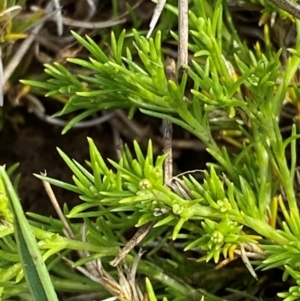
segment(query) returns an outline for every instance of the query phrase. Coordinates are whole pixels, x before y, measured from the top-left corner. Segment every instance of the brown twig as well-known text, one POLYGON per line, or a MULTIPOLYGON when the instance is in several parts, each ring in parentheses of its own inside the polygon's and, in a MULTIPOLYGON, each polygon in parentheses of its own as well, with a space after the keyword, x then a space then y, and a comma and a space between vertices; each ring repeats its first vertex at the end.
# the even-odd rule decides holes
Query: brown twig
POLYGON ((120 262, 133 248, 139 244, 152 228, 154 223, 151 222, 139 228, 132 238, 128 241, 120 252, 114 260, 109 263, 114 267, 117 266, 120 262))
POLYGON ((294 2, 287 0, 268 0, 268 2, 285 11, 292 15, 298 19, 300 19, 300 5, 294 2))
MULTIPOLYGON (((163 120, 163 141, 164 147, 163 152, 168 155, 164 163, 164 182, 167 186, 171 183, 173 175, 173 166, 172 145, 172 137, 173 129, 172 124, 171 122, 167 120, 163 120)), ((175 60, 168 57, 167 56, 165 70, 167 79, 169 80, 176 81, 176 67, 175 60)))

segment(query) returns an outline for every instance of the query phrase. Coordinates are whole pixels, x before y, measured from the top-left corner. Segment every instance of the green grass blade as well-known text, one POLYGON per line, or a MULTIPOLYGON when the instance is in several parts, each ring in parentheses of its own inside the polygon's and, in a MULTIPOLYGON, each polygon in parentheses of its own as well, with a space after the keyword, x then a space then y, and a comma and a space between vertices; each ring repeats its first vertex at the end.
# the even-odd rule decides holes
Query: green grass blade
POLYGON ((7 193, 11 203, 14 216, 15 235, 26 280, 29 290, 35 301, 58 301, 58 299, 45 264, 42 257, 35 238, 23 211, 19 200, 11 182, 4 167, 0 167, 0 177, 3 179, 7 193))

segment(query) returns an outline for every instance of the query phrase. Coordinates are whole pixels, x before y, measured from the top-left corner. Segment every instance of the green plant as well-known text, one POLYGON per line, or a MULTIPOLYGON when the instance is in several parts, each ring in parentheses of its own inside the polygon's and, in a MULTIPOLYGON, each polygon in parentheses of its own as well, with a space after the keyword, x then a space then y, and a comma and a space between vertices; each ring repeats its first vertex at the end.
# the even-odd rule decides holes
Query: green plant
MULTIPOLYGON (((163 177, 163 165, 166 155, 154 158, 151 140, 145 156, 138 143, 134 142, 134 154, 125 145, 120 161, 106 164, 93 142, 89 138, 90 157, 86 167, 71 159, 59 149, 60 154, 73 173, 73 185, 42 175, 35 175, 42 180, 78 194, 83 203, 71 209, 64 207, 64 215, 74 236, 65 237, 66 225, 60 221, 32 214, 32 229, 51 273, 59 273, 58 268, 68 272, 71 278, 81 280, 57 254, 66 256, 70 250, 89 253, 80 253, 80 258, 72 267, 88 266, 100 258, 106 273, 116 276, 116 271, 108 264, 112 257, 117 256, 122 245, 126 243, 127 232, 135 226, 140 227, 151 222, 155 225, 140 245, 150 250, 145 259, 141 259, 135 268, 150 279, 154 286, 155 295, 147 279, 146 286, 150 301, 165 295, 170 300, 198 300, 204 296, 208 300, 216 300, 218 286, 226 283, 226 279, 221 277, 208 293, 200 289, 207 279, 204 275, 211 265, 200 262, 212 260, 218 264, 241 256, 252 275, 257 278, 253 265, 262 270, 278 268, 283 270, 283 281, 290 277, 295 280, 288 291, 278 294, 286 301, 298 300, 300 295, 300 277, 298 256, 300 248, 299 206, 294 187, 295 183, 297 154, 297 127, 293 124, 290 136, 285 140, 281 134, 278 119, 285 99, 298 106, 299 87, 294 83, 300 60, 300 22, 296 21, 298 35, 296 44, 286 65, 283 69, 280 51, 276 52, 266 43, 265 54, 257 44, 253 51, 241 42, 234 30, 226 4, 223 10, 222 1, 208 1, 194 0, 189 14, 190 30, 190 50, 193 55, 192 66, 184 66, 182 77, 177 82, 167 79, 161 47, 161 34, 158 30, 154 38, 146 39, 133 30, 133 44, 137 51, 140 63, 133 61, 131 51, 123 48, 125 31, 117 39, 113 33, 111 37, 112 55, 106 55, 90 37, 84 38, 74 33, 75 38, 90 52, 91 58, 87 60, 72 58, 67 61, 82 67, 77 74, 72 73, 64 66, 58 63, 47 65, 45 71, 50 77, 46 82, 24 80, 23 83, 46 90, 48 97, 62 95, 70 100, 57 116, 83 110, 64 128, 64 133, 76 123, 100 110, 127 108, 131 117, 137 109, 145 114, 169 121, 180 126, 194 135, 204 143, 215 161, 207 164, 202 182, 197 180, 191 174, 177 178, 178 186, 164 184, 163 177), (213 131, 225 131, 227 139, 237 147, 236 154, 230 154, 213 139, 213 131), (198 260, 197 265, 192 264, 185 252, 191 250, 198 260), (203 279, 196 283, 192 282, 200 268, 203 279), (186 88, 188 80, 193 83, 193 88, 188 95, 186 88), (74 218, 84 220, 77 223, 71 222, 74 218), (161 254, 167 254, 168 260, 163 260, 161 254), (223 11, 226 18, 225 27, 223 23, 223 11), (289 151, 291 160, 285 159, 289 151), (181 243, 175 248, 173 241, 181 243)), ((21 271, 21 266, 13 273, 15 266, 10 264, 4 270, 8 278, 3 280, 12 281, 21 271)), ((99 275, 98 280, 112 295, 118 295, 103 279, 99 275)), ((124 258, 129 265, 134 263, 133 255, 138 256, 134 250, 124 258)), ((2 281, 3 293, 15 294, 8 284, 2 281)), ((84 274, 91 278, 87 289, 94 290, 92 274, 84 274)), ((2 256, 6 261, 8 250, 6 244, 2 256)), ((176 8, 166 5, 167 9, 177 14, 176 8)), ((4 233, 8 240, 13 230, 4 233)), ((26 292, 26 286, 19 286, 19 290, 26 292)), ((246 291, 246 297, 250 300, 251 291, 246 291)), ((266 23, 265 32, 268 41, 268 27, 266 23)), ((178 38, 176 33, 172 33, 174 40, 178 38)), ((3 170, 1 176, 8 181, 3 170)))

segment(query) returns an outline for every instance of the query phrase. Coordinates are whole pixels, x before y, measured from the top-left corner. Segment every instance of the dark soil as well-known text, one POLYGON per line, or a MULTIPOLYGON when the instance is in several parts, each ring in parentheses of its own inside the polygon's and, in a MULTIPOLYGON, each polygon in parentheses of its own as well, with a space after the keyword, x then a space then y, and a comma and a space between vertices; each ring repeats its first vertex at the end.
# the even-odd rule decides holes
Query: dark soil
MULTIPOLYGON (((86 136, 93 138, 101 153, 104 157, 114 158, 116 153, 111 139, 111 134, 110 127, 106 124, 96 128, 82 129, 72 129, 66 135, 61 135, 62 128, 47 124, 39 120, 33 115, 25 115, 26 123, 18 126, 17 131, 14 127, 7 123, 0 135, 0 164, 6 164, 8 167, 16 162, 20 162, 19 172, 21 173, 21 179, 19 187, 19 191, 23 206, 25 211, 29 211, 49 215, 55 214, 53 209, 43 187, 42 182, 32 174, 46 171, 48 176, 67 182, 71 182, 71 172, 59 155, 56 149, 57 146, 64 151, 68 156, 75 159, 79 162, 84 164, 84 160, 88 159, 88 146, 86 136)), ((53 187, 58 201, 62 204, 66 202, 70 207, 78 203, 79 200, 77 195, 59 188, 53 187)))

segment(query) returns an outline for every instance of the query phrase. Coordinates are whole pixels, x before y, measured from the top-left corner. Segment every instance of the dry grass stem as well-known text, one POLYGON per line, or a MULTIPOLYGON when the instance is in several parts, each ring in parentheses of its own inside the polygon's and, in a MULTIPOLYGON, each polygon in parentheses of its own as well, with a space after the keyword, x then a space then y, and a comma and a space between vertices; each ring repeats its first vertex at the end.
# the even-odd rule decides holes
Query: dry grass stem
MULTIPOLYGON (((71 228, 62 211, 59 205, 55 195, 50 184, 48 182, 44 181, 43 180, 43 184, 47 194, 55 210, 63 224, 64 229, 66 233, 65 233, 68 238, 74 238, 74 234, 71 228)), ((46 176, 46 172, 42 173, 40 173, 44 176, 46 176)))
POLYGON ((179 35, 178 54, 179 52, 178 61, 178 68, 182 68, 183 66, 188 64, 188 28, 189 30, 188 23, 188 0, 179 0, 179 35))
POLYGON ((160 17, 166 2, 166 0, 159 0, 157 4, 156 5, 151 21, 149 26, 149 30, 147 34, 147 38, 150 38, 151 35, 160 17))
POLYGON ((59 2, 59 0, 52 0, 54 4, 54 6, 57 11, 55 15, 57 27, 57 32, 58 36, 62 36, 63 34, 63 24, 62 17, 61 6, 59 2))
MULTIPOLYGON (((2 84, 4 88, 4 93, 6 89, 5 87, 7 83, 7 82, 12 74, 18 66, 23 58, 26 54, 29 48, 34 41, 38 33, 43 27, 46 20, 44 20, 44 22, 39 23, 32 31, 30 35, 26 38, 18 49, 15 54, 11 59, 9 63, 5 68, 3 76, 3 82, 2 84)), ((53 3, 49 2, 45 10, 46 13, 50 14, 53 8, 53 3)))
MULTIPOLYGON (((172 145, 172 141, 173 129, 171 121, 163 120, 163 152, 168 155, 164 163, 164 181, 166 185, 170 185, 168 184, 171 183, 173 175, 173 166, 172 145)), ((176 77, 176 67, 175 60, 168 57, 166 59, 165 65, 165 69, 166 77, 170 80, 176 82, 177 78, 176 77)))
POLYGON ((138 229, 137 231, 132 238, 128 241, 120 252, 114 260, 109 263, 113 266, 117 266, 133 248, 139 244, 148 233, 150 231, 154 224, 154 222, 153 222, 146 224, 138 229))

